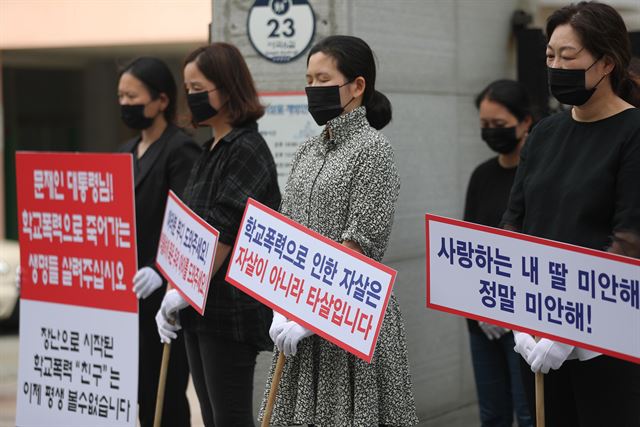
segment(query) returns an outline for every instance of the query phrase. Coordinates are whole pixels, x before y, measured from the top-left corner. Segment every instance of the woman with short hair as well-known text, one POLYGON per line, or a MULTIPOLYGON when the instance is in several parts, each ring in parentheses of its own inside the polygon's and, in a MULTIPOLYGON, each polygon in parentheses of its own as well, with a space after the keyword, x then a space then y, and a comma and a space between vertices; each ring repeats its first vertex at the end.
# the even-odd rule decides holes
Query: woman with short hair
POLYGON ((268 331, 272 317, 270 309, 224 280, 231 254, 248 198, 252 198, 273 209, 278 209, 280 199, 275 162, 266 143, 258 131, 257 121, 265 111, 259 101, 252 77, 240 52, 235 46, 225 43, 214 43, 195 50, 188 55, 184 64, 184 82, 193 123, 212 128, 214 136, 204 144, 204 151, 194 166, 184 192, 183 201, 198 215, 220 232, 213 264, 213 275, 209 288, 204 315, 200 316, 175 290, 168 291, 156 318, 159 332, 165 342, 173 340, 178 329, 183 328, 190 369, 200 405, 205 426, 253 426, 252 395, 254 370, 258 351, 272 349, 268 331))
MULTIPOLYGON (((638 86, 629 78, 628 69, 631 53, 627 29, 619 13, 612 6, 596 2, 581 2, 558 9, 547 20, 547 66, 551 93, 559 102, 572 106, 570 110, 555 114, 539 122, 530 134, 524 147, 507 209, 502 221, 507 229, 588 248, 640 258, 640 110, 631 103, 638 92, 638 86)), ((515 333, 516 350, 521 354, 532 371, 544 373, 546 426, 640 426, 640 365, 546 338, 537 342, 527 333, 515 333)))

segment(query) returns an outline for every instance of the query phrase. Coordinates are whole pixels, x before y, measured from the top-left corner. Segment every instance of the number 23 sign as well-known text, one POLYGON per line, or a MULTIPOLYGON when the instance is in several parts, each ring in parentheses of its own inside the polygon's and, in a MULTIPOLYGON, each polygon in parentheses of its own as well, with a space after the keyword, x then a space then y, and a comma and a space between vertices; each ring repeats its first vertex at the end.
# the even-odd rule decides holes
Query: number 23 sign
POLYGON ((252 45, 259 54, 268 60, 277 63, 288 63, 300 57, 306 50, 312 42, 315 32, 315 16, 313 10, 307 0, 256 0, 249 12, 247 23, 248 35, 252 45))

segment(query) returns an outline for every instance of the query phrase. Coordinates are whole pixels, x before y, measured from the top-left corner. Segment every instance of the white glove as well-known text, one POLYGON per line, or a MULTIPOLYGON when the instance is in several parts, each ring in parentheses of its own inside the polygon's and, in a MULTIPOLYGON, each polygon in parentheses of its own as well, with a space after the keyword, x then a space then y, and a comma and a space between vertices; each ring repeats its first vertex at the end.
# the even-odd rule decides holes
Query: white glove
POLYGON ((189 305, 175 289, 171 289, 165 294, 159 310, 155 317, 158 329, 158 332, 163 343, 170 344, 171 340, 177 338, 176 332, 181 329, 176 313, 189 305))
POLYGON ((313 332, 299 325, 293 321, 289 321, 284 326, 283 330, 276 336, 275 343, 278 348, 286 357, 295 356, 298 344, 301 340, 314 334, 313 332))
POLYGON ((18 291, 21 289, 21 280, 22 282, 21 273, 21 267, 19 264, 16 268, 15 277, 15 285, 18 291))
POLYGON ((136 295, 138 299, 144 299, 151 295, 156 290, 161 287, 163 282, 162 279, 156 271, 149 267, 144 267, 136 273, 133 279, 133 291, 136 295))
POLYGON ((536 341, 530 334, 522 332, 514 331, 513 330, 515 343, 514 351, 518 353, 526 360, 527 360, 531 352, 536 345, 536 341))
POLYGON ((541 339, 535 346, 527 359, 527 363, 530 365, 533 372, 541 372, 544 374, 548 373, 550 369, 559 369, 560 367, 568 357, 575 347, 572 346, 546 339, 541 339))
POLYGON ((509 329, 508 329, 495 325, 479 321, 478 322, 479 326, 489 340, 499 339, 503 335, 509 332, 509 329))
POLYGON ((288 321, 284 316, 276 311, 273 311, 273 318, 271 326, 269 332, 269 334, 274 344, 277 336, 281 333, 285 326, 288 321))

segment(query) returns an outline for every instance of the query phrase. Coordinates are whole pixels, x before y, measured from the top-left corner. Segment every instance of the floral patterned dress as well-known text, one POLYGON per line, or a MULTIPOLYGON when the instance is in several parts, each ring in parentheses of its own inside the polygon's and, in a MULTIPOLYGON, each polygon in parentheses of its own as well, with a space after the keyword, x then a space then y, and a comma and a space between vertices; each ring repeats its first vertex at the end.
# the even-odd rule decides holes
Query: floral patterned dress
MULTIPOLYGON (((304 225, 337 242, 348 240, 358 243, 366 256, 378 261, 382 259, 389 240, 400 185, 392 148, 384 136, 368 124, 365 107, 359 107, 330 121, 322 134, 305 142, 296 153, 281 205, 281 212, 293 220, 304 225)), ((318 426, 356 426, 369 427, 381 424, 396 426, 409 426, 418 424, 408 363, 405 331, 397 300, 391 295, 372 361, 367 363, 317 335, 303 339, 298 345, 297 354, 286 360, 271 420, 272 425, 311 424, 318 426)), ((262 418, 278 354, 276 348, 260 414, 262 418)))

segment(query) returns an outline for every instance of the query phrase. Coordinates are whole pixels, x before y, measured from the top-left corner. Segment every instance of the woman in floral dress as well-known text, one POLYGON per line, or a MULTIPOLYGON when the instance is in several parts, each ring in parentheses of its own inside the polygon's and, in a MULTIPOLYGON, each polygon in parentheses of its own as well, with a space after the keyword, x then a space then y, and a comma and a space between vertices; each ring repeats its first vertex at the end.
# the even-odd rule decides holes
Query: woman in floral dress
MULTIPOLYGON (((296 153, 280 211, 293 220, 377 261, 382 260, 389 240, 400 184, 392 148, 386 137, 378 131, 391 120, 391 105, 386 97, 374 89, 376 73, 373 54, 369 46, 359 38, 347 36, 330 36, 314 46, 309 53, 306 80, 309 111, 319 125, 326 125, 322 134, 305 142, 296 153)), ((271 423, 275 425, 304 424, 319 426, 408 426, 418 424, 408 364, 405 331, 396 297, 391 295, 372 361, 367 363, 292 321, 275 312, 270 334, 276 345, 274 357, 260 416, 262 418, 276 362, 281 350, 287 357, 274 406, 271 423)))

